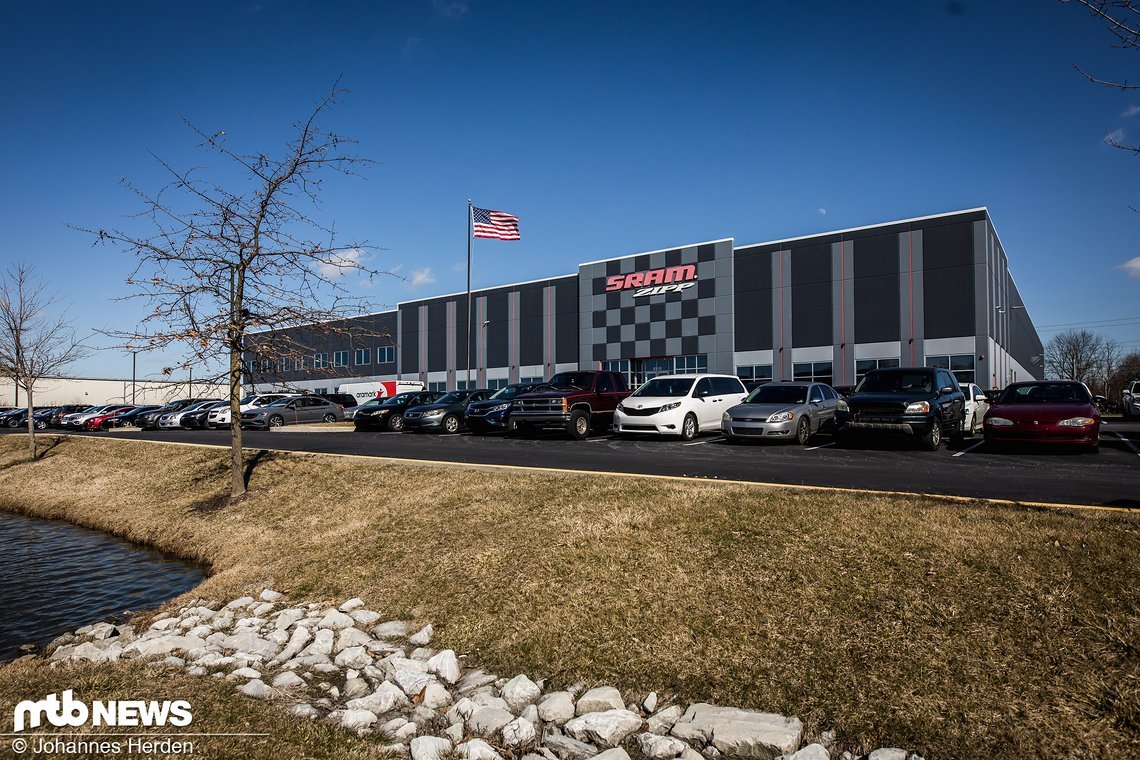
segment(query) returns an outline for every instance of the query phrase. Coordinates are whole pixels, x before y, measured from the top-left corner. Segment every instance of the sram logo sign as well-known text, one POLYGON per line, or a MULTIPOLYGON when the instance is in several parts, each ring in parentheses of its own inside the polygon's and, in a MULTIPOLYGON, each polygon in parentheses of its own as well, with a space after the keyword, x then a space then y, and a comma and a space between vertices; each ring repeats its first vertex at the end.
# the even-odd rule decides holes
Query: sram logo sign
POLYGON ((620 275, 611 276, 607 278, 606 292, 614 292, 635 288, 639 289, 632 294, 634 298, 682 291, 693 286, 697 279, 696 266, 691 264, 660 268, 620 275))
POLYGON ((121 700, 117 701, 94 701, 89 704, 73 699, 73 690, 62 691, 62 700, 54 693, 39 701, 24 700, 16 705, 14 713, 14 732, 23 732, 27 727, 34 728, 41 726, 44 719, 54 727, 80 727, 90 723, 94 726, 143 726, 147 727, 171 725, 184 728, 192 723, 191 704, 185 700, 163 701, 121 700))

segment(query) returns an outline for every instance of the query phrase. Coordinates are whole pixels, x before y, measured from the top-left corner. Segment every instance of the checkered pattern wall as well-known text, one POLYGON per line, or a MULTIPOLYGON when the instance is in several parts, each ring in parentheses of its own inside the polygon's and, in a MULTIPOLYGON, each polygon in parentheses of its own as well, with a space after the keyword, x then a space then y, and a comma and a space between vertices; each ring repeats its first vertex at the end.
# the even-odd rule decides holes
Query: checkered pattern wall
POLYGON ((733 372, 733 240, 726 240, 581 265, 579 272, 580 365, 594 368, 601 361, 706 354, 710 372, 733 372), (606 293, 606 280, 611 276, 686 264, 695 265, 697 270, 695 285, 682 291, 634 298, 635 288, 606 293))

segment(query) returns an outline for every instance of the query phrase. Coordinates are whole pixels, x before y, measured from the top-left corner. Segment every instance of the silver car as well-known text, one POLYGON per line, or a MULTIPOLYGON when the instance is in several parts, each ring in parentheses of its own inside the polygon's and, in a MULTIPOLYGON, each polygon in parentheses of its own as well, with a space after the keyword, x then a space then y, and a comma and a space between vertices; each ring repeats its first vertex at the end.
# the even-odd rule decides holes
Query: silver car
POLYGON ((307 395, 282 399, 267 406, 248 410, 241 413, 240 424, 242 428, 266 429, 280 427, 284 425, 314 422, 332 422, 344 420, 343 409, 337 404, 315 395, 307 395))
POLYGON ((805 446, 817 432, 834 429, 838 394, 827 384, 810 382, 776 382, 762 385, 754 389, 742 403, 727 410, 722 417, 722 431, 729 444, 743 439, 794 440, 805 446))

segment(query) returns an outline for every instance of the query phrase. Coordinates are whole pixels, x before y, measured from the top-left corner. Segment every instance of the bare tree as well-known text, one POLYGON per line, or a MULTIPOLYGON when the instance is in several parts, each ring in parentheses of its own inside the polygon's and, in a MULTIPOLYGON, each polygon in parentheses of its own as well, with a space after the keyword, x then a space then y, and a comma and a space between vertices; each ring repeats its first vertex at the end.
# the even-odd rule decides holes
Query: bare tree
MULTIPOLYGON (((1089 11, 1091 15, 1101 22, 1115 39, 1114 47, 1140 51, 1140 5, 1134 0, 1075 0, 1089 11)), ((1130 82, 1126 79, 1107 78, 1091 74, 1080 66, 1074 67, 1090 81, 1096 84, 1125 92, 1140 89, 1140 84, 1130 82)), ((1121 142, 1115 132, 1105 137, 1104 142, 1113 147, 1135 154, 1140 154, 1140 145, 1121 142)))
POLYGON ((1076 380, 1087 384, 1095 380, 1103 344, 1102 338, 1087 330, 1071 330, 1055 334, 1045 346, 1045 370, 1052 378, 1076 380))
POLYGON ((246 490, 240 411, 243 355, 252 336, 263 355, 298 356, 305 350, 287 337, 299 326, 334 329, 334 321, 369 310, 368 302, 351 294, 344 279, 349 273, 371 278, 382 273, 368 266, 371 248, 362 243, 337 244, 331 226, 316 221, 323 178, 329 175, 353 175, 370 162, 347 151, 357 143, 328 129, 319 122, 343 94, 338 84, 295 126, 292 138, 278 154, 230 149, 224 131, 207 132, 185 121, 203 142, 198 146, 241 177, 225 187, 206 180, 201 169, 179 170, 155 156, 171 179, 170 185, 153 195, 128 185, 144 202, 143 216, 152 232, 142 235, 118 229, 86 230, 97 236, 97 242, 115 245, 136 256, 137 266, 127 281, 148 307, 147 315, 135 331, 109 331, 131 350, 148 351, 181 348, 187 358, 184 368, 192 364, 216 370, 214 376, 203 370, 203 377, 228 384, 231 442, 230 497, 239 498, 246 490))
POLYGON ((27 411, 27 428, 29 436, 29 461, 36 458, 34 399, 36 384, 44 378, 63 375, 72 364, 87 354, 87 349, 77 337, 67 318, 65 310, 53 314, 59 305, 58 297, 48 293, 42 280, 36 278, 33 266, 21 263, 11 266, 0 278, 0 375, 12 380, 15 386, 24 391, 27 411))

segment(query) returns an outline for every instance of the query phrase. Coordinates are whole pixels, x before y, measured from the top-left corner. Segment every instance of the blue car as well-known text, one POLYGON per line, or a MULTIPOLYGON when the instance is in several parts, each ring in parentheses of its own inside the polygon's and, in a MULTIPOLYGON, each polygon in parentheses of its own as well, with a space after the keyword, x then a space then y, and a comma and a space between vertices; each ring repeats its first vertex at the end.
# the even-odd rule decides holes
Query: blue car
POLYGON ((466 423, 473 435, 484 435, 494 432, 515 432, 516 426, 510 420, 510 414, 513 398, 536 388, 540 384, 513 384, 501 388, 486 400, 474 402, 469 405, 466 416, 466 423))

